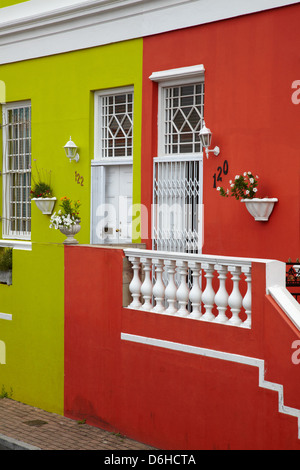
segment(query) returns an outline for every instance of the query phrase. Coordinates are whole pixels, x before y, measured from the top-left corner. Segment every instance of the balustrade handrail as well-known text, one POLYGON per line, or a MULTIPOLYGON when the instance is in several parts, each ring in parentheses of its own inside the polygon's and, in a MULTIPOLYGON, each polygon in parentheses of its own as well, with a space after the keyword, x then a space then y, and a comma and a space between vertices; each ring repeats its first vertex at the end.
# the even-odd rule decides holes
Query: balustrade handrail
POLYGON ((132 266, 133 276, 129 288, 132 297, 132 301, 128 308, 172 315, 249 328, 251 327, 251 314, 252 292, 251 287, 252 263, 263 263, 266 267, 266 294, 271 286, 284 286, 285 280, 285 264, 275 260, 252 258, 246 258, 150 250, 131 248, 125 248, 124 252, 132 266), (246 287, 246 293, 239 287, 243 272, 244 276, 243 281, 246 287), (229 293, 227 283, 229 273, 232 287, 229 293), (206 278, 205 288, 202 292, 201 277, 206 278), (240 314, 242 310, 247 317, 242 320, 240 314), (214 286, 213 279, 217 277, 218 287, 214 286))
POLYGON ((221 264, 229 266, 231 265, 240 266, 250 266, 254 262, 266 264, 276 262, 274 263, 278 263, 278 260, 266 259, 254 258, 232 257, 221 255, 213 255, 199 254, 189 253, 175 252, 171 252, 152 250, 133 248, 126 248, 123 250, 126 256, 136 256, 152 258, 160 258, 172 260, 181 260, 201 262, 208 262, 212 264, 221 264))

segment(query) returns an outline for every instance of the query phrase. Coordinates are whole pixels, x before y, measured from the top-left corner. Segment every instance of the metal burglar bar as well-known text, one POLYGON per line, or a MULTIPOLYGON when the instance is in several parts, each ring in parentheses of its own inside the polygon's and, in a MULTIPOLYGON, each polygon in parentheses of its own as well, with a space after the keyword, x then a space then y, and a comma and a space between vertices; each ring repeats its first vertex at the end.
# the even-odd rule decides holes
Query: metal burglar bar
POLYGON ((175 161, 163 162, 156 160, 154 163, 154 196, 153 219, 153 249, 161 251, 176 252, 199 253, 199 248, 201 233, 199 235, 199 220, 201 205, 201 199, 200 172, 202 175, 202 161, 196 160, 175 161))
POLYGON ((30 199, 31 179, 31 107, 29 103, 18 104, 6 106, 3 111, 3 144, 4 148, 3 171, 3 199, 4 203, 3 226, 3 237, 19 238, 30 238, 31 226, 31 203, 30 199))

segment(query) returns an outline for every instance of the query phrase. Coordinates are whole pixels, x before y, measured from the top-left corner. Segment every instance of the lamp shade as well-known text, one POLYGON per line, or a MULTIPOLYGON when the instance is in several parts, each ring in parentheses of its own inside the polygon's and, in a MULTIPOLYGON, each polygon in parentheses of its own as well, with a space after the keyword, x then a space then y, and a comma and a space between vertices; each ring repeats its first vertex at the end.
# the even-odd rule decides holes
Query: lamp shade
POLYGON ((212 134, 210 130, 210 129, 207 128, 204 121, 203 122, 203 126, 200 131, 199 135, 201 140, 201 142, 204 148, 206 148, 210 147, 211 143, 212 134))
POLYGON ((71 136, 70 139, 66 144, 64 147, 66 155, 70 160, 75 158, 77 151, 78 147, 76 145, 71 139, 71 136))

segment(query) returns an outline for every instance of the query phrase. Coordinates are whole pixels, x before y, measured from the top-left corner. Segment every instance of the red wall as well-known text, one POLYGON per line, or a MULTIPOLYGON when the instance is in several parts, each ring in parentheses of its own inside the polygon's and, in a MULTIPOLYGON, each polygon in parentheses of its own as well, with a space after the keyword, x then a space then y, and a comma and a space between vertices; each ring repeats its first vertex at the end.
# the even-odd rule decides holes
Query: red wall
POLYGON ((157 85, 148 78, 155 71, 200 64, 205 65, 205 121, 213 133, 213 146, 218 145, 222 151, 218 157, 211 155, 208 161, 204 156, 204 240, 203 253, 224 255, 271 258, 287 261, 289 257, 295 259, 300 256, 299 242, 300 186, 300 139, 299 124, 300 106, 292 103, 292 83, 299 78, 299 30, 300 4, 150 37, 144 39, 143 124, 142 141, 142 202, 150 207, 152 200, 152 160, 157 154, 157 85), (255 222, 242 203, 232 198, 224 200, 213 187, 213 176, 226 159, 229 165, 229 174, 224 177, 221 185, 229 188, 228 181, 244 171, 251 171, 260 177, 258 196, 275 197, 279 199, 268 222, 255 222))
POLYGON ((300 408, 299 366, 291 362, 293 340, 300 340, 300 334, 270 299, 265 296, 265 265, 255 264, 253 268, 253 324, 251 330, 178 318, 122 308, 122 270, 123 250, 81 246, 65 247, 65 415, 75 419, 86 419, 87 423, 118 432, 161 449, 300 449, 296 418, 278 412, 278 393, 258 387, 258 369, 252 366, 139 344, 121 340, 121 333, 125 333, 166 340, 265 360, 266 380, 284 385, 284 405, 300 408))

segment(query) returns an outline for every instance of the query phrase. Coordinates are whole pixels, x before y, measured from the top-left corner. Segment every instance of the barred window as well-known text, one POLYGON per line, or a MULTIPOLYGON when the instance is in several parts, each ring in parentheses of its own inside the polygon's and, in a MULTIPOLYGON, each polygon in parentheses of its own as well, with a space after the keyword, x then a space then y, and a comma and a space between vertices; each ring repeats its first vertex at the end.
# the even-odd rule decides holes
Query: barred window
POLYGON ((31 107, 30 102, 22 102, 3 106, 3 238, 14 238, 29 239, 31 231, 31 202, 30 198, 31 180, 31 107))
POLYGON ((164 128, 163 151, 165 155, 193 153, 202 152, 199 136, 203 117, 204 105, 204 83, 197 83, 193 84, 187 84, 180 86, 175 86, 163 88, 164 128))
POLYGON ((117 92, 119 93, 104 94, 98 95, 99 100, 98 117, 98 129, 95 131, 99 134, 98 147, 96 151, 98 158, 116 158, 123 157, 132 158, 133 144, 133 92, 117 92))

